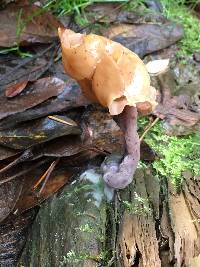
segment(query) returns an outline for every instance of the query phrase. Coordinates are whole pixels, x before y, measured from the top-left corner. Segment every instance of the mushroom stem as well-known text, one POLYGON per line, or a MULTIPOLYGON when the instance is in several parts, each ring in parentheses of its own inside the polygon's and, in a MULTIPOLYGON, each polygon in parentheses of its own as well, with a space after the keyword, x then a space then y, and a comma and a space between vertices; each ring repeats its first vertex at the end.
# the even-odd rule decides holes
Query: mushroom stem
POLYGON ((102 166, 104 175, 103 174, 103 178, 107 184, 111 187, 118 189, 122 189, 132 182, 134 173, 135 173, 140 157, 140 142, 139 137, 137 131, 137 111, 136 107, 126 106, 121 114, 114 117, 119 126, 124 133, 125 139, 125 147, 126 149, 125 156, 120 164, 120 158, 115 156, 104 162, 102 166))

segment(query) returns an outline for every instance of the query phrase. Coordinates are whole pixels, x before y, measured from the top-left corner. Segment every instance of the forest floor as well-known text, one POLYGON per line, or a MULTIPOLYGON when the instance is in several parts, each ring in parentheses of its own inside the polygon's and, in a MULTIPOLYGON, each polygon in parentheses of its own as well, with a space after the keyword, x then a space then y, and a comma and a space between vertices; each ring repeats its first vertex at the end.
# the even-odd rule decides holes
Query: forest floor
POLYGON ((4 2, 0 11, 0 183, 0 266, 41 267, 73 266, 166 267, 200 267, 200 118, 200 1, 171 0, 151 1, 138 0, 134 1, 61 1, 38 1, 33 5, 26 1, 4 2), (151 78, 152 85, 160 92, 162 100, 162 117, 155 114, 138 117, 138 132, 141 139, 141 159, 132 184, 124 190, 113 191, 102 182, 101 164, 105 157, 122 151, 122 133, 105 109, 87 102, 75 81, 68 77, 63 70, 57 32, 59 26, 67 27, 77 32, 97 33, 119 42, 140 56, 146 63, 152 60, 169 59, 170 65, 166 72, 151 78), (86 127, 94 132, 92 139, 83 144, 80 138, 83 134, 87 135, 86 127))

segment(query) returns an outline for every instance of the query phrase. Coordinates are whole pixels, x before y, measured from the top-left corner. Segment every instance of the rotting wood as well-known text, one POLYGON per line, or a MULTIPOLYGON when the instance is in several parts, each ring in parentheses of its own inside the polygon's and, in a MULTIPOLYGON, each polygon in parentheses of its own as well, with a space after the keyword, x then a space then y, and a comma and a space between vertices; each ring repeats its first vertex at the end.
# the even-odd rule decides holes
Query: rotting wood
MULTIPOLYGON (((40 267, 60 266, 75 267, 94 267, 98 266, 98 262, 104 257, 104 250, 103 252, 105 234, 106 210, 104 203, 100 203, 99 201, 102 196, 100 191, 95 192, 95 187, 98 187, 98 184, 92 184, 89 182, 79 181, 65 187, 64 190, 47 201, 40 210, 34 224, 21 260, 22 266, 27 267, 35 266, 40 267)), ((98 181, 98 176, 95 177, 98 181)))
POLYGON ((122 199, 127 200, 129 197, 129 202, 133 209, 125 210, 119 233, 118 244, 120 249, 121 259, 121 266, 128 267, 136 266, 149 267, 161 266, 164 267, 185 267, 200 266, 200 256, 199 212, 200 206, 198 200, 199 183, 198 175, 195 179, 190 177, 189 181, 183 183, 183 191, 179 194, 175 194, 173 188, 165 182, 161 182, 161 189, 158 181, 156 182, 156 178, 148 174, 148 170, 144 175, 137 173, 135 177, 136 181, 135 186, 130 190, 122 194, 122 199), (144 205, 149 205, 152 209, 152 213, 148 213, 148 207, 145 208, 144 205), (136 205, 140 196, 143 201, 140 201, 141 207, 136 205), (143 207, 143 214, 140 208, 143 207), (135 209, 136 206, 139 210, 135 209))
MULTIPOLYGON (((156 229, 151 207, 149 201, 147 191, 145 185, 144 175, 141 170, 135 174, 135 185, 131 194, 129 202, 133 206, 133 210, 125 211, 119 235, 119 245, 121 252, 121 259, 124 267, 138 266, 147 267, 161 267, 161 262, 159 256, 159 250, 158 241, 156 235, 156 229)), ((121 199, 127 199, 127 194, 126 197, 121 199)))
POLYGON ((200 251, 200 242, 199 223, 200 217, 198 212, 194 212, 195 210, 199 210, 199 203, 197 200, 199 196, 195 196, 194 191, 193 193, 188 189, 193 187, 195 183, 198 191, 200 186, 196 182, 193 176, 184 184, 183 191, 178 195, 174 195, 171 191, 169 197, 169 205, 171 217, 171 225, 175 236, 174 247, 176 263, 175 267, 176 266, 180 266, 189 267, 195 262, 196 266, 200 266, 200 257, 199 259, 200 251))
POLYGON ((33 228, 21 261, 25 267, 35 266, 42 267, 53 266, 57 267, 67 256, 67 262, 64 262, 63 266, 72 267, 87 266, 110 267, 196 267, 200 266, 199 225, 199 203, 197 205, 199 177, 188 177, 183 185, 183 190, 180 194, 176 194, 172 186, 164 179, 160 180, 152 175, 149 169, 143 170, 141 169, 136 171, 135 180, 135 184, 130 185, 127 189, 117 192, 113 202, 101 205, 98 209, 93 202, 86 202, 83 185, 83 191, 77 191, 75 185, 67 186, 61 194, 55 196, 46 203, 40 211, 33 228), (84 225, 92 223, 93 232, 91 233, 80 231, 84 225), (77 210, 81 211, 82 216, 77 215, 77 210), (70 252, 73 254, 70 259, 70 252))

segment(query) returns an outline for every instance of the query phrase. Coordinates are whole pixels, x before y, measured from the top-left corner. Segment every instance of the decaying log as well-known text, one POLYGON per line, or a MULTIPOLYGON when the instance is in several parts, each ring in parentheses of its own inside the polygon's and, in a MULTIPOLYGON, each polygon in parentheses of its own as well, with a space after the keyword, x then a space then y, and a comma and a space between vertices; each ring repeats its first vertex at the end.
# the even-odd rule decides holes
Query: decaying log
MULTIPOLYGON (((60 266, 75 267, 79 266, 124 267, 200 267, 200 229, 199 222, 200 218, 199 191, 199 176, 194 177, 185 175, 185 180, 182 191, 179 195, 174 192, 173 186, 164 179, 160 180, 152 175, 150 170, 137 170, 135 177, 135 183, 128 188, 115 194, 112 202, 105 203, 103 185, 99 179, 99 169, 95 167, 95 171, 89 171, 89 177, 95 184, 83 180, 67 186, 59 193, 45 203, 40 210, 31 232, 21 260, 22 266, 26 267, 35 266, 39 267, 60 266)), ((112 196, 112 191, 107 190, 107 196, 112 196)))
POLYGON ((53 266, 67 266, 76 267, 81 266, 88 267, 92 267, 96 266, 103 256, 104 239, 105 235, 106 213, 106 206, 104 202, 100 203, 103 197, 103 190, 101 193, 101 185, 99 184, 99 176, 92 172, 90 175, 93 182, 89 182, 83 181, 74 183, 65 187, 63 191, 53 196, 50 200, 46 202, 40 210, 34 223, 25 249, 21 261, 21 265, 25 267, 35 266, 39 267, 44 266, 48 267, 53 266))
POLYGON ((186 175, 186 182, 183 190, 178 197, 171 193, 169 199, 169 206, 171 213, 171 223, 175 238, 174 248, 175 252, 175 257, 177 261, 177 266, 200 266, 200 227, 199 223, 200 215, 200 207, 199 203, 200 197, 199 193, 200 187, 200 176, 192 177, 192 175, 186 175))
MULTIPOLYGON (((156 228, 152 210, 149 202, 147 188, 145 188, 145 181, 144 174, 141 172, 136 174, 137 177, 134 188, 130 193, 130 197, 129 202, 128 211, 129 212, 125 211, 119 235, 119 245, 121 253, 122 266, 127 267, 132 266, 157 267, 161 266, 159 255, 159 250, 158 241, 156 235, 156 228)), ((155 196, 160 193, 155 191, 155 196)), ((126 198, 127 200, 127 195, 125 195, 124 202, 126 198)))
MULTIPOLYGON (((134 203, 138 203, 138 196, 142 198, 140 202, 140 207, 136 211, 134 207, 135 214, 130 214, 131 208, 129 212, 125 211, 119 235, 119 245, 121 253, 122 266, 138 266, 149 267, 162 266, 167 267, 172 266, 181 267, 200 266, 200 235, 199 223, 200 213, 199 196, 198 192, 200 188, 199 183, 199 177, 190 177, 185 183, 183 190, 180 194, 175 194, 172 189, 172 185, 161 184, 161 187, 156 186, 156 181, 154 176, 149 184, 149 174, 144 174, 144 179, 140 176, 136 175, 136 181, 134 190, 135 196, 131 194, 130 202, 135 207, 134 203), (147 213, 148 207, 152 207, 152 213, 147 213), (145 203, 151 203, 151 205, 145 207, 145 203), (141 212, 141 206, 143 209, 143 214, 136 214, 141 212), (153 193, 153 199, 151 196, 153 193)), ((128 199, 127 196, 123 199, 128 199)))

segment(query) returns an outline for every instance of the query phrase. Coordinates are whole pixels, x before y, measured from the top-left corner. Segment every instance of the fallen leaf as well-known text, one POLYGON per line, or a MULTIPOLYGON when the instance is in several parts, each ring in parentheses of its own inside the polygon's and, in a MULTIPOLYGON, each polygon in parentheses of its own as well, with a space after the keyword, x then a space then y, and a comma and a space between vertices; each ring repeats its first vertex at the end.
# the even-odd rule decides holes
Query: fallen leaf
POLYGON ((16 266, 19 260, 19 256, 20 256, 24 247, 29 231, 28 231, 30 228, 34 220, 37 210, 31 210, 31 211, 21 214, 21 216, 17 216, 13 215, 13 214, 6 219, 0 226, 0 254, 1 256, 0 261, 0 265, 3 266, 16 266))
MULTIPOLYGON (((6 129, 15 126, 17 123, 42 117, 47 116, 54 113, 59 112, 65 111, 74 108, 81 107, 85 106, 89 104, 89 102, 83 95, 78 85, 75 81, 70 79, 65 84, 63 80, 63 83, 64 89, 62 93, 57 95, 59 96, 58 97, 47 100, 39 105, 37 105, 31 108, 24 110, 25 111, 15 113, 2 120, 0 120, 0 129, 6 129)), ((44 91, 45 91, 45 86, 44 88, 40 88, 44 91)), ((18 100, 19 98, 21 96, 18 96, 18 100)), ((57 83, 56 88, 58 85, 57 83)))
POLYGON ((0 222, 2 222, 12 211, 21 193, 22 187, 23 189, 23 185, 22 181, 16 180, 12 180, 14 181, 11 181, 2 185, 0 185, 0 222))
POLYGON ((54 96, 56 96, 60 94, 64 90, 65 84, 63 81, 55 77, 45 77, 47 78, 42 78, 38 80, 34 83, 27 86, 26 91, 25 93, 22 92, 18 97, 9 99, 5 96, 4 95, 0 96, 0 119, 2 119, 12 114, 13 114, 24 111, 37 105, 54 96))
POLYGON ((6 88, 5 94, 7 98, 8 97, 11 98, 21 93, 25 88, 28 82, 29 81, 20 81, 22 82, 17 82, 17 83, 6 88))
POLYGON ((26 6, 28 5, 23 6, 19 6, 14 4, 10 4, 5 9, 0 11, 0 15, 1 19, 0 24, 0 46, 5 47, 12 47, 18 43, 21 45, 26 45, 34 43, 49 43, 56 39, 57 39, 57 28, 62 25, 54 16, 50 14, 45 12, 40 8, 34 5, 26 6))
POLYGON ((104 30, 104 34, 108 37, 115 41, 120 43, 137 54, 141 57, 143 56, 162 49, 167 47, 171 45, 179 40, 183 37, 183 28, 179 25, 171 22, 167 22, 162 24, 137 24, 139 25, 124 24, 111 26, 108 30, 104 30))
POLYGON ((141 155, 140 159, 148 162, 153 162, 156 158, 156 154, 153 150, 146 142, 142 141, 140 145, 140 155, 141 155))
POLYGON ((37 194, 37 191, 34 191, 34 186, 38 180, 45 171, 44 165, 42 168, 35 169, 35 170, 30 173, 26 174, 27 179, 24 180, 27 182, 25 182, 21 196, 18 201, 15 207, 15 208, 18 212, 18 214, 20 214, 26 210, 38 205, 43 201, 49 197, 67 183, 72 176, 76 173, 75 170, 71 170, 64 169, 59 166, 51 175, 48 180, 46 185, 40 195, 37 194))
POLYGON ((86 124, 85 125, 83 130, 84 142, 85 145, 92 145, 96 147, 102 151, 106 151, 110 153, 118 153, 122 151, 123 151, 124 141, 124 136, 122 132, 120 131, 119 127, 113 119, 109 113, 103 111, 103 109, 94 109, 93 111, 89 110, 84 113, 82 121, 86 124))
POLYGON ((45 156, 56 157, 66 157, 74 155, 82 151, 87 149, 86 147, 84 148, 82 141, 80 137, 81 136, 75 136, 71 135, 73 136, 64 136, 60 138, 55 139, 44 144, 42 150, 43 155, 45 156))
POLYGON ((7 55, 1 55, 0 60, 0 91, 5 89, 5 87, 7 87, 11 86, 16 83, 23 81, 29 81, 33 82, 40 78, 44 73, 44 72, 48 70, 53 63, 54 56, 56 49, 56 45, 57 44, 53 43, 40 51, 28 58, 22 58, 18 56, 11 54, 11 53, 7 55))
MULTIPOLYGON (((16 128, 11 128, 4 130, 0 131, 0 144, 10 148, 19 149, 25 149, 34 145, 48 141, 64 135, 76 135, 82 133, 79 127, 74 121, 74 125, 68 125, 48 118, 45 118, 34 120, 21 124, 16 128)), ((64 120, 67 117, 63 116, 58 116, 64 120)))
POLYGON ((8 148, 0 145, 0 160, 3 160, 11 157, 19 153, 17 152, 19 151, 12 149, 8 148))
MULTIPOLYGON (((98 20, 98 22, 103 23, 116 23, 120 24, 124 23, 133 24, 139 24, 143 23, 156 22, 163 23, 167 20, 161 13, 155 12, 144 12, 135 10, 128 11, 123 8, 119 3, 113 1, 109 3, 110 2, 103 3, 103 0, 102 3, 96 3, 88 6, 85 10, 87 18, 91 21, 98 20), (143 13, 142 15, 140 14, 143 13)), ((144 4, 150 7, 150 1, 144 4)), ((158 4, 157 9, 159 5, 160 4, 158 4)))
POLYGON ((169 59, 159 59, 161 60, 157 60, 149 61, 146 65, 147 71, 148 71, 150 75, 154 75, 155 76, 160 74, 164 72, 168 69, 169 65, 169 59))

